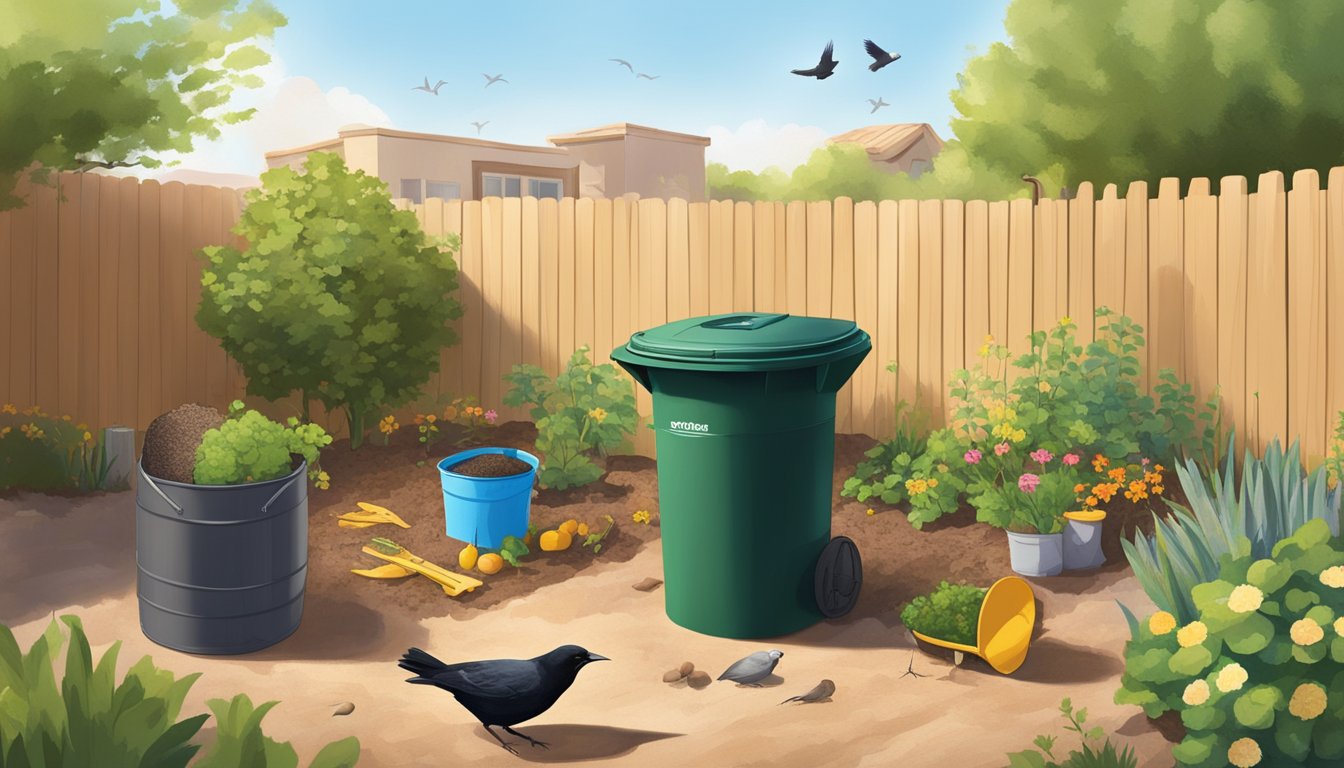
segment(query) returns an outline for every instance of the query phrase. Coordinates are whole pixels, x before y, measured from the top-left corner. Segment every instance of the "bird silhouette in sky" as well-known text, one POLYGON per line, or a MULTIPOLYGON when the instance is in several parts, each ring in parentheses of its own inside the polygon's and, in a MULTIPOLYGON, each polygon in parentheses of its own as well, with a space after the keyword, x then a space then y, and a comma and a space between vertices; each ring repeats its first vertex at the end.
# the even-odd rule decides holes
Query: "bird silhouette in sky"
POLYGON ((819 62, 816 66, 810 69, 802 70, 796 69, 790 71, 794 74, 807 77, 814 77, 819 80, 823 80, 831 76, 839 62, 833 59, 833 42, 829 42, 824 49, 819 62))
POLYGON ((446 84, 446 81, 440 79, 434 86, 430 86, 429 82, 426 76, 422 85, 413 87, 412 90, 424 91, 436 96, 438 95, 438 92, 442 85, 446 84))
POLYGON ((614 62, 615 62, 622 66, 623 66, 630 70, 634 75, 634 69, 630 62, 623 59, 617 58, 613 58, 608 60, 614 62))
POLYGON ((901 58, 900 54, 891 54, 884 50, 871 40, 865 40, 864 45, 867 52, 875 61, 868 67, 871 71, 876 72, 887 65, 901 58))
POLYGON ((477 132, 478 136, 480 135, 482 130, 484 126, 488 124, 491 121, 484 121, 482 122, 471 122, 470 124, 476 127, 477 132))
POLYGON ((637 73, 636 78, 641 79, 654 80, 659 78, 660 76, 653 75, 649 75, 644 73, 637 73))
POLYGON ((870 114, 875 113, 879 109, 886 106, 890 106, 890 104, 883 101, 882 97, 878 97, 878 99, 868 99, 867 101, 872 107, 870 114))
POLYGON ((505 80, 502 74, 492 76, 488 74, 482 73, 482 76, 486 78, 487 81, 485 87, 487 88, 497 82, 502 82, 507 84, 509 81, 505 80))

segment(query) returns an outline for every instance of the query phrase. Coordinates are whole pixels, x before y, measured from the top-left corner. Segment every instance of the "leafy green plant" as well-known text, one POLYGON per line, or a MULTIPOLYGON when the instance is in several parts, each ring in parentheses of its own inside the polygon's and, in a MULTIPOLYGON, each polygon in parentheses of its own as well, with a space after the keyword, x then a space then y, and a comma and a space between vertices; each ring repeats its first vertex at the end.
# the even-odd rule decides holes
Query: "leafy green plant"
POLYGON ((1339 487, 1344 480, 1344 411, 1341 411, 1332 438, 1332 443, 1324 464, 1327 473, 1329 488, 1333 490, 1339 487))
POLYGON ((248 393, 275 400, 299 391, 306 421, 309 400, 318 399, 327 409, 346 411, 352 449, 362 445, 368 419, 381 407, 399 407, 417 398, 431 375, 439 370, 440 350, 458 340, 450 322, 463 312, 453 295, 458 286, 456 235, 441 243, 428 241, 412 211, 394 209, 384 181, 346 168, 341 156, 317 151, 309 154, 300 173, 286 166, 262 173, 262 187, 247 193, 247 205, 234 231, 249 243, 243 251, 230 246, 204 248, 209 263, 202 276, 203 293, 196 321, 241 365, 248 378, 248 393))
POLYGON ((1322 519, 1333 534, 1339 534, 1341 489, 1328 490, 1324 467, 1307 474, 1302 469, 1298 442, 1285 453, 1276 439, 1258 459, 1248 448, 1243 459, 1241 485, 1236 485, 1232 446, 1236 435, 1230 435, 1223 469, 1210 468, 1207 475, 1192 458, 1175 467, 1189 507, 1168 502, 1174 514, 1165 518, 1154 515, 1154 534, 1136 533, 1133 541, 1122 541, 1123 550, 1139 582, 1155 605, 1186 623, 1198 614, 1191 594, 1195 585, 1215 579, 1223 557, 1236 553, 1239 540, 1246 539, 1255 558, 1266 558, 1283 538, 1310 520, 1322 519))
MULTIPOLYGON (((298 755, 288 742, 278 742, 265 735, 261 728, 261 719, 280 702, 270 701, 255 707, 247 694, 238 694, 232 700, 212 699, 205 702, 216 718, 216 741, 194 768, 247 768, 253 766, 269 768, 297 768, 298 755)), ((358 761, 361 749, 356 737, 348 737, 326 745, 314 758, 308 768, 352 768, 358 761)))
POLYGON ((614 518, 610 515, 604 515, 607 524, 600 532, 595 530, 589 533, 582 544, 583 547, 591 547, 594 555, 600 553, 605 540, 614 528, 615 524, 614 518))
POLYGON ((1339 765, 1344 758, 1344 594, 1344 542, 1321 517, 1315 517, 1273 546, 1267 557, 1256 556, 1251 539, 1239 537, 1232 552, 1222 557, 1217 576, 1191 588, 1195 616, 1187 621, 1161 609, 1141 623, 1126 610, 1132 637, 1125 649, 1125 670, 1116 703, 1140 705, 1151 718, 1171 710, 1179 712, 1188 734, 1172 751, 1178 765, 1203 768, 1230 764, 1238 766, 1339 765))
POLYGON ((241 401, 234 401, 230 407, 230 416, 221 426, 207 431, 196 451, 195 482, 204 485, 229 485, 250 482, 260 482, 286 476, 293 471, 291 454, 301 454, 309 464, 308 475, 323 487, 328 479, 319 466, 319 450, 332 442, 332 438, 317 424, 302 424, 291 416, 287 426, 274 422, 255 410, 247 410, 241 401))
POLYGON ((1137 759, 1131 747, 1125 746, 1120 752, 1100 727, 1084 728, 1088 717, 1086 708, 1074 710, 1070 699, 1066 698, 1061 701, 1060 712, 1066 721, 1065 730, 1076 733, 1081 743, 1080 750, 1072 750, 1061 762, 1054 754, 1056 736, 1040 735, 1032 742, 1037 749, 1009 754, 1010 768, 1137 768, 1137 759), (1101 742, 1104 737, 1105 742, 1094 748, 1093 742, 1101 742))
POLYGON ((1065 513, 1078 508, 1077 491, 1080 474, 1077 468, 1080 458, 1075 452, 1057 458, 1043 447, 1024 457, 1006 450, 996 463, 989 462, 976 450, 968 451, 963 460, 977 476, 968 486, 970 502, 977 512, 977 520, 998 528, 1025 533, 1053 534, 1063 529, 1065 513), (988 471, 980 470, 981 466, 988 466, 988 471))
MULTIPOLYGON (((530 549, 523 540, 513 535, 505 536, 498 551, 503 560, 514 567, 521 567, 520 560, 530 554, 530 549)), ((535 529, 529 525, 529 533, 534 533, 535 529)))
POLYGON ((988 590, 964 584, 952 584, 943 580, 936 589, 928 595, 919 596, 902 608, 900 616, 902 623, 911 630, 932 637, 971 646, 976 645, 979 613, 988 590))
POLYGON ((588 356, 587 346, 576 350, 561 373, 553 381, 539 366, 518 364, 503 378, 511 385, 503 403, 516 407, 528 404, 538 432, 536 447, 545 457, 538 476, 542 487, 560 489, 588 484, 600 478, 603 470, 592 461, 595 455, 604 458, 615 450, 626 449, 638 423, 633 385, 611 364, 593 365, 588 356))
POLYGON ((75 423, 69 415, 58 418, 35 406, 20 410, 12 404, 4 404, 0 409, 0 489, 21 488, 36 490, 71 489, 79 491, 90 491, 104 489, 110 465, 101 430, 91 431, 84 423, 75 423))

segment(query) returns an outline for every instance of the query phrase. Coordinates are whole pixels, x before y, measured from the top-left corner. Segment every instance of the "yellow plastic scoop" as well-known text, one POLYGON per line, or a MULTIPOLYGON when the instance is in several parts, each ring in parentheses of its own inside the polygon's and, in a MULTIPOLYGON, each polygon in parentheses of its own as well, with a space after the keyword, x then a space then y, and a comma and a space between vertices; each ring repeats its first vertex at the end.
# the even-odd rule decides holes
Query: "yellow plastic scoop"
MULTIPOLYGON (((446 594, 454 597, 482 586, 483 582, 471 577, 454 573, 414 555, 396 543, 384 538, 375 538, 370 544, 363 547, 363 552, 386 561, 403 569, 418 573, 440 585, 446 594)), ((396 578, 392 576, 374 576, 374 578, 396 578)), ((373 570, 382 571, 385 566, 373 570)))
POLYGON ((347 528, 364 528, 379 524, 392 524, 405 529, 411 527, 395 513, 386 508, 366 502, 358 502, 361 511, 344 513, 338 517, 340 527, 347 528))
POLYGON ((370 578, 381 579, 395 579, 415 575, 415 571, 409 569, 394 563, 389 563, 370 569, 351 569, 352 573, 370 578))
POLYGON ((948 641, 911 631, 917 638, 929 644, 979 656, 998 672, 1007 675, 1017 670, 1025 661, 1036 617, 1034 593, 1029 584, 1021 578, 1011 576, 1000 579, 990 587, 981 606, 977 624, 977 644, 973 646, 948 641))

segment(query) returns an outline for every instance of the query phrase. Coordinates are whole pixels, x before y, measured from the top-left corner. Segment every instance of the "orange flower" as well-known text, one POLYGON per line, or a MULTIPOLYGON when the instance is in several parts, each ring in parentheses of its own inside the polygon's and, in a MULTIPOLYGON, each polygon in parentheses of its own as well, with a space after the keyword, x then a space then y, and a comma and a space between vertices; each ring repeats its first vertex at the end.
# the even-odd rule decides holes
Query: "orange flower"
POLYGON ((1086 489, 1086 485, 1082 483, 1078 483, 1080 484, 1075 485, 1074 490, 1075 493, 1081 493, 1086 489))
POLYGON ((1107 474, 1113 481, 1121 483, 1125 482, 1126 476, 1126 470, 1122 467, 1117 467, 1110 470, 1107 474))
POLYGON ((1094 486, 1093 490, 1093 494, 1104 502, 1109 502, 1119 490, 1120 486, 1116 483, 1105 483, 1094 486))
POLYGON ((456 419, 458 414, 458 410, 454 405, 450 405, 445 408, 444 415, 445 420, 452 421, 456 419))
POLYGON ((1124 494, 1127 499, 1136 502, 1143 499, 1148 498, 1147 485, 1141 481, 1136 481, 1129 483, 1129 488, 1124 494))
POLYGON ((1086 499, 1085 504, 1090 507, 1096 507, 1098 503, 1098 500, 1096 496, 1090 496, 1086 499))
POLYGON ((1098 453, 1094 458, 1092 463, 1095 471, 1099 473, 1106 467, 1109 466, 1109 460, 1104 456, 1098 453))

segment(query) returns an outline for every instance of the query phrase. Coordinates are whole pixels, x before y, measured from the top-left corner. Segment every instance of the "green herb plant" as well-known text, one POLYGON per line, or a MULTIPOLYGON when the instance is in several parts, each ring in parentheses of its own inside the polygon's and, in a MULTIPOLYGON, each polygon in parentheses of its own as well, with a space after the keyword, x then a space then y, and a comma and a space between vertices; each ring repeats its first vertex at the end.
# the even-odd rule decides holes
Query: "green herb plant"
POLYGON ((953 584, 943 580, 936 589, 928 595, 916 597, 902 609, 900 616, 902 622, 907 628, 930 637, 971 646, 976 645, 979 613, 988 590, 964 584, 953 584))
POLYGON ((269 419, 257 411, 247 409, 241 401, 235 401, 230 405, 229 417, 221 426, 207 431, 196 451, 195 483, 205 485, 230 485, 251 482, 259 482, 283 477, 293 471, 291 454, 301 454, 308 463, 309 477, 325 485, 324 473, 320 468, 319 459, 320 449, 331 443, 332 439, 319 425, 299 422, 294 416, 289 418, 286 426, 269 419))
POLYGON ((1340 411, 1338 421, 1333 433, 1331 445, 1324 464, 1330 489, 1335 491, 1344 481, 1344 411, 1340 411))
POLYGON ((602 469, 592 461, 598 457, 605 459, 611 452, 628 448, 638 422, 633 384, 611 364, 593 365, 588 356, 589 349, 585 346, 576 350, 561 373, 554 380, 536 365, 517 365, 503 378, 511 385, 503 403, 516 407, 528 404, 538 432, 536 448, 544 457, 538 476, 541 487, 559 489, 588 484, 601 477, 602 469))
MULTIPOLYGON (((298 762, 297 754, 289 742, 278 742, 264 734, 261 728, 261 719, 280 702, 270 701, 255 707, 247 694, 238 694, 232 700, 212 699, 205 702, 216 718, 216 740, 193 768, 242 768, 250 766, 269 768, 297 768, 298 762)), ((352 736, 327 744, 314 758, 308 768, 353 768, 358 761, 361 749, 357 738, 352 736)))
POLYGON ((1009 754, 1009 768, 1137 768, 1137 757, 1129 745, 1118 751, 1116 747, 1100 727, 1084 728, 1088 718, 1087 708, 1075 710, 1069 697, 1061 701, 1060 712, 1066 721, 1065 730, 1076 734, 1080 742, 1080 750, 1073 750, 1061 760, 1055 756, 1054 751, 1057 738, 1049 735, 1040 735, 1032 742, 1036 749, 1009 754), (1100 743, 1094 749, 1093 743, 1100 743))
MULTIPOLYGON (((516 568, 521 566, 520 560, 530 554, 530 549, 523 540, 510 534, 502 540, 498 553, 505 562, 516 568)), ((535 530, 529 525, 529 533, 535 530)))
POLYGON ((615 526, 615 519, 610 515, 604 515, 607 524, 601 532, 593 531, 589 533, 582 545, 585 548, 591 546, 594 555, 600 553, 603 543, 615 526))

